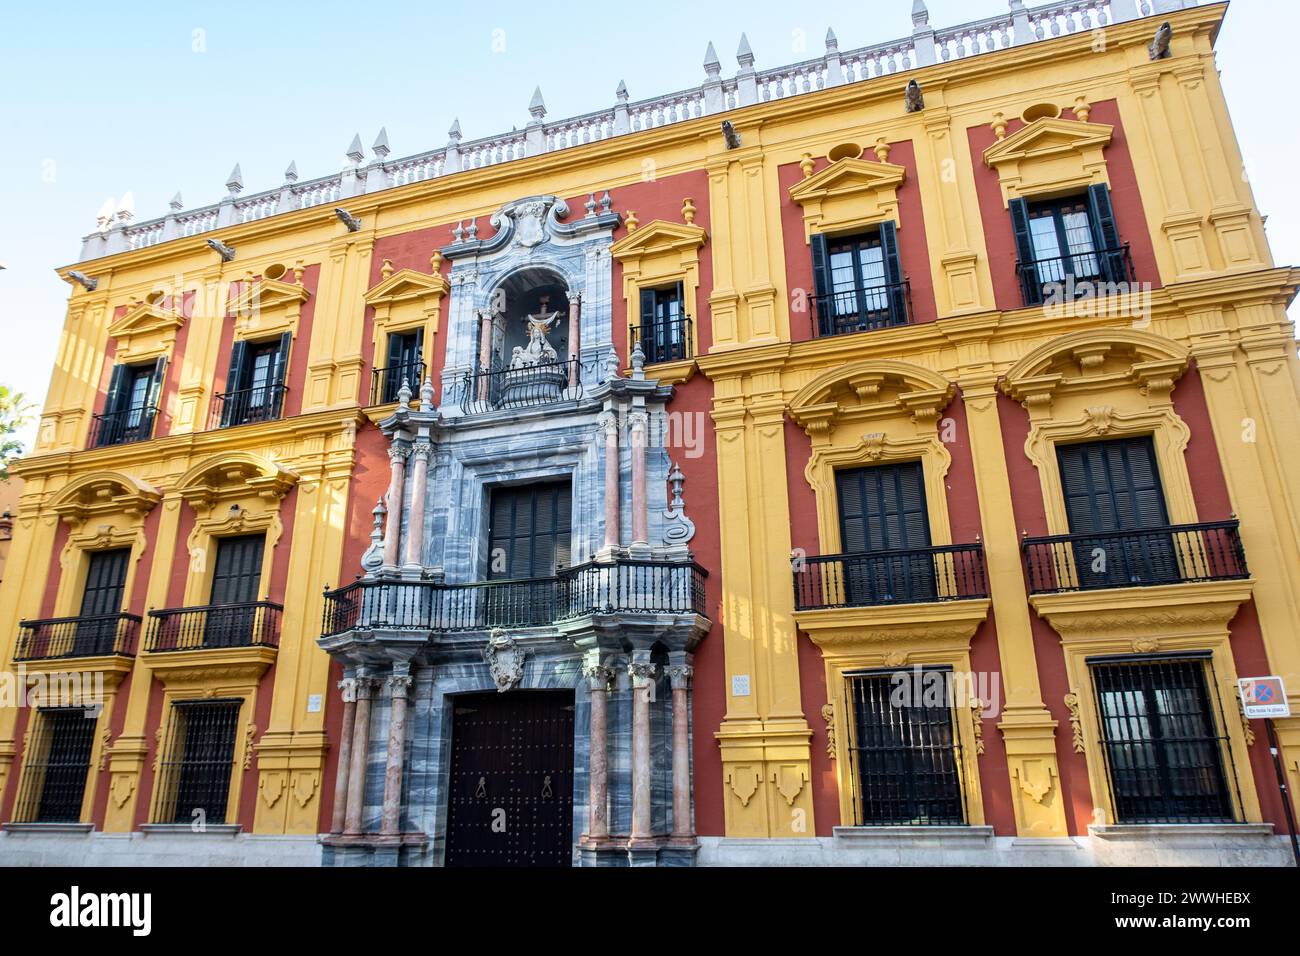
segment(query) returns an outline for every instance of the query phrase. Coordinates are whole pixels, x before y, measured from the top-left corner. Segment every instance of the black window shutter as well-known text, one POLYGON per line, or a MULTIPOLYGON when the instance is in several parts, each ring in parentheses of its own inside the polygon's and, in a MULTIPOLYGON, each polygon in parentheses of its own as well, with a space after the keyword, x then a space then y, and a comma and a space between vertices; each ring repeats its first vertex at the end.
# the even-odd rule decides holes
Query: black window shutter
POLYGON ((814 309, 821 334, 828 334, 834 325, 834 306, 831 299, 831 287, 829 265, 830 259, 825 234, 814 234, 810 240, 815 302, 814 309))
POLYGON ((147 400, 148 409, 156 408, 160 400, 165 378, 168 360, 165 356, 161 356, 156 360, 147 400))
POLYGON ((1030 235, 1028 203, 1022 198, 1012 198, 1008 203, 1015 239, 1018 262, 1018 268, 1024 302, 1026 306, 1040 304, 1042 300, 1042 288, 1035 265, 1035 255, 1030 235))
POLYGON ((1100 258, 1103 279, 1114 282, 1124 281, 1125 275, 1118 231, 1115 223, 1112 204, 1107 186, 1103 184, 1089 186, 1088 199, 1091 222, 1094 230, 1097 247, 1105 251, 1100 258))
POLYGON ((655 339, 655 310, 657 297, 655 289, 641 288, 640 293, 640 315, 639 326, 637 330, 636 341, 640 343, 642 351, 646 356, 648 361, 653 361, 654 357, 651 353, 655 339))
POLYGON ((273 384, 277 387, 270 397, 268 413, 271 417, 275 417, 282 413, 284 400, 286 391, 285 386, 287 379, 289 355, 292 341, 292 333, 287 331, 282 334, 276 359, 276 369, 273 384))
POLYGON ((404 336, 399 333, 388 333, 388 348, 387 365, 390 377, 399 374, 398 368, 403 364, 404 336))
POLYGON ((113 366, 104 409, 106 415, 122 411, 129 400, 129 394, 124 388, 129 369, 128 365, 118 364, 113 366))
POLYGON ((903 287, 903 275, 897 237, 897 226, 891 219, 880 224, 880 236, 886 283, 889 287, 888 297, 892 324, 904 324, 908 321, 905 291, 903 287))
POLYGON ((222 411, 222 428, 231 425, 241 404, 238 397, 233 394, 244 387, 247 347, 247 343, 241 339, 232 344, 230 363, 225 387, 227 395, 222 411))

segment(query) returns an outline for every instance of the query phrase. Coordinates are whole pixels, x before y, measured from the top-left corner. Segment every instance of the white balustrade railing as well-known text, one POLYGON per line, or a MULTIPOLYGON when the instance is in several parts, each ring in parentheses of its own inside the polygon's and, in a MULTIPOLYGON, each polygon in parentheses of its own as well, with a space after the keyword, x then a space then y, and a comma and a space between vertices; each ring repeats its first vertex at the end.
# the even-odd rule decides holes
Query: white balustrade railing
POLYGON ((291 210, 338 204, 350 196, 408 184, 519 159, 535 153, 557 151, 764 102, 785 99, 843 83, 857 83, 922 67, 1002 50, 1010 46, 1100 29, 1119 20, 1155 15, 1197 3, 1193 0, 1076 0, 1026 7, 1021 0, 1009 0, 1009 13, 933 31, 924 8, 913 12, 914 32, 910 37, 841 52, 830 35, 825 56, 758 72, 749 67, 726 79, 714 72, 702 86, 630 103, 622 87, 615 107, 563 120, 532 122, 524 129, 461 143, 458 125, 446 147, 388 161, 385 138, 369 165, 358 163, 334 174, 299 183, 293 174, 281 187, 242 197, 233 193, 220 203, 187 211, 174 210, 165 217, 133 224, 127 212, 101 222, 101 227, 83 240, 81 260, 152 246, 170 239, 195 236, 234 224, 250 222, 291 210))

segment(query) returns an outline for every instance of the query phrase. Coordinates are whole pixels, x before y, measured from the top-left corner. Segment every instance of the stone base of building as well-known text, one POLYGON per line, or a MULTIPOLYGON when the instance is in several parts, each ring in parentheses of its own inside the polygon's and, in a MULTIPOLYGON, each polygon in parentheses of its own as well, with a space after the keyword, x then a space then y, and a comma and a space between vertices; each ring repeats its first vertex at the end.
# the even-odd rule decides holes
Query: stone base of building
POLYGON ((699 836, 698 866, 1082 866, 1166 866, 1175 867, 1220 866, 1285 867, 1294 865, 1288 837, 1275 835, 1272 824, 1197 825, 1090 826, 1088 835, 1059 839, 1036 839, 995 836, 991 827, 835 827, 832 837, 758 840, 699 836))
POLYGON ((271 835, 242 833, 239 827, 209 827, 206 833, 195 833, 188 827, 150 827, 143 831, 127 833, 106 833, 92 830, 87 825, 8 825, 0 831, 0 866, 79 867, 299 866, 310 867, 321 864, 321 850, 315 835, 271 835))
POLYGON ((408 833, 387 837, 372 835, 351 836, 337 835, 325 835, 320 838, 321 850, 321 865, 331 867, 394 867, 425 866, 430 865, 427 857, 430 847, 429 839, 422 833, 408 833))

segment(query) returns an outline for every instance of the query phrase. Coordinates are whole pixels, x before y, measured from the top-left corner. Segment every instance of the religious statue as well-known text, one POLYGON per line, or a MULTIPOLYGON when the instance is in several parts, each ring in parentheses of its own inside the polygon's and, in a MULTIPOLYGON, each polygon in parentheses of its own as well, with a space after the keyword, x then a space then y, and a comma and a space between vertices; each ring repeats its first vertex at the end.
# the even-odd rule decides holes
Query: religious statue
POLYGON ((557 310, 548 312, 549 296, 541 296, 539 302, 538 313, 526 315, 524 320, 529 342, 524 346, 516 346, 513 350, 510 366, 512 370, 559 362, 555 348, 547 340, 546 333, 558 325, 561 313, 557 310))

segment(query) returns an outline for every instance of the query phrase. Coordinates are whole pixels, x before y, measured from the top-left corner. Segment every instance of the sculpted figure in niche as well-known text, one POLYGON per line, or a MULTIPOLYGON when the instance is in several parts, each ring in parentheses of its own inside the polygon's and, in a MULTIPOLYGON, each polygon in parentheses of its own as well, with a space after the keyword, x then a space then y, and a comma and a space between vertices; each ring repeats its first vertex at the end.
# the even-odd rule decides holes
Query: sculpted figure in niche
POLYGON ((558 354, 546 339, 546 333, 559 324, 560 314, 558 310, 548 312, 549 296, 542 296, 539 301, 539 309, 537 313, 525 316, 525 326, 528 336, 527 346, 517 346, 513 349, 510 368, 517 369, 558 362, 558 354))

